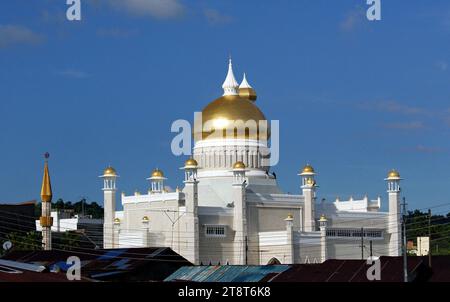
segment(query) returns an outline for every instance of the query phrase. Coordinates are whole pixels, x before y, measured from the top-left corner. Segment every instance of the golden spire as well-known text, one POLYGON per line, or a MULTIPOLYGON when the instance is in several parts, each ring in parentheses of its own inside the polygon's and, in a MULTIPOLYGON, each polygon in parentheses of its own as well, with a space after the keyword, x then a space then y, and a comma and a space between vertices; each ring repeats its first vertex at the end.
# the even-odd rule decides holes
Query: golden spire
POLYGON ((41 198, 42 202, 51 202, 52 198, 52 193, 50 177, 48 168, 48 164, 49 152, 45 153, 45 161, 44 172, 41 190, 41 198))

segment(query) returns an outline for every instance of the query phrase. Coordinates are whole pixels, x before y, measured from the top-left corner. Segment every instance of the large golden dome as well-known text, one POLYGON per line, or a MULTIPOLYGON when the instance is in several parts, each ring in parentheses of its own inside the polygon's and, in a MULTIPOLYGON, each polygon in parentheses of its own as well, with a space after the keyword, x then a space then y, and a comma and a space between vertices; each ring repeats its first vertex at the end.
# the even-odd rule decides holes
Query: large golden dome
MULTIPOLYGON (((259 121, 266 121, 266 118, 259 108, 253 102, 238 95, 224 95, 207 105, 202 111, 202 139, 223 138, 244 138, 266 140, 270 137, 270 131, 268 122, 261 126, 259 121), (227 137, 227 128, 229 135, 227 137)), ((200 137, 199 133, 194 133, 197 134, 196 138, 200 137)))

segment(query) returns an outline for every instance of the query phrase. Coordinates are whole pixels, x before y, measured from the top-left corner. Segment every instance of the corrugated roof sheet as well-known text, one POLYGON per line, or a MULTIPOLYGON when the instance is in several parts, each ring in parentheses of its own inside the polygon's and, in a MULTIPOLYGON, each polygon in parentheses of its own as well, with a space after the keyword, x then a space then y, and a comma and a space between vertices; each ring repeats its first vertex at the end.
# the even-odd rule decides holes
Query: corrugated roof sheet
POLYGON ((205 282, 257 282, 262 280, 269 274, 278 274, 285 271, 291 267, 287 265, 251 266, 244 266, 225 265, 223 266, 194 266, 196 267, 188 266, 182 267, 164 280, 167 281, 182 281, 205 282))
POLYGON ((103 278, 105 279, 119 277, 127 280, 144 281, 161 281, 180 267, 190 265, 190 262, 169 248, 153 247, 147 248, 130 248, 114 249, 94 250, 87 252, 83 250, 63 251, 13 251, 4 256, 3 259, 38 265, 42 265, 54 270, 66 271, 71 266, 66 264, 68 256, 78 256, 81 261, 81 271, 83 275, 90 278, 103 278))
MULTIPOLYGON (((366 260, 328 260, 320 264, 301 264, 291 265, 290 269, 273 278, 272 282, 369 282, 366 275, 369 265, 367 265, 366 260)), ((381 263, 381 282, 403 282, 403 257, 380 257, 381 263)), ((424 263, 420 257, 408 257, 408 269, 411 280, 414 280, 424 274, 423 269, 424 263)))

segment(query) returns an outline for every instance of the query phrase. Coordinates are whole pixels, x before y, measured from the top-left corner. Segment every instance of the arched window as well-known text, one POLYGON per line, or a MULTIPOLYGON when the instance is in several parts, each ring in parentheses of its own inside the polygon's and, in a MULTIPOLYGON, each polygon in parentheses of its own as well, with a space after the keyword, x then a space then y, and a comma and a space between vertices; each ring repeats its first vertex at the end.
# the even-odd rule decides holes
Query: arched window
POLYGON ((273 257, 274 258, 271 258, 267 264, 268 265, 280 265, 281 263, 277 258, 273 257))

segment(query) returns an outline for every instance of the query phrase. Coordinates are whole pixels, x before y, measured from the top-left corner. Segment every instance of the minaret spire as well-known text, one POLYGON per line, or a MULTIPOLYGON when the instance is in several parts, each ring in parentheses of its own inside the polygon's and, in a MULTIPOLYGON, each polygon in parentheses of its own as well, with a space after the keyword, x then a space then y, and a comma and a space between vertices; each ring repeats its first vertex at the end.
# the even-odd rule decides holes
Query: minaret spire
POLYGON ((41 189, 41 198, 42 202, 51 202, 52 198, 52 191, 50 178, 48 166, 48 159, 49 155, 47 152, 45 155, 45 159, 44 170, 43 179, 41 189))
POLYGON ((41 190, 42 212, 41 210, 40 224, 42 228, 42 242, 44 250, 52 250, 52 243, 51 228, 53 224, 53 219, 51 216, 51 207, 52 193, 50 177, 49 173, 48 164, 49 153, 47 152, 45 155, 45 159, 44 172, 41 190))
POLYGON ((244 73, 242 82, 241 83, 238 90, 241 97, 247 99, 251 101, 256 101, 257 97, 256 92, 253 88, 248 82, 246 77, 246 73, 244 73))
POLYGON ((252 88, 248 82, 246 78, 246 74, 244 71, 243 78, 243 79, 239 87, 240 88, 252 88))
POLYGON ((236 80, 233 72, 231 55, 229 61, 228 72, 225 80, 222 86, 224 90, 224 96, 227 95, 238 95, 238 89, 239 85, 236 80))

